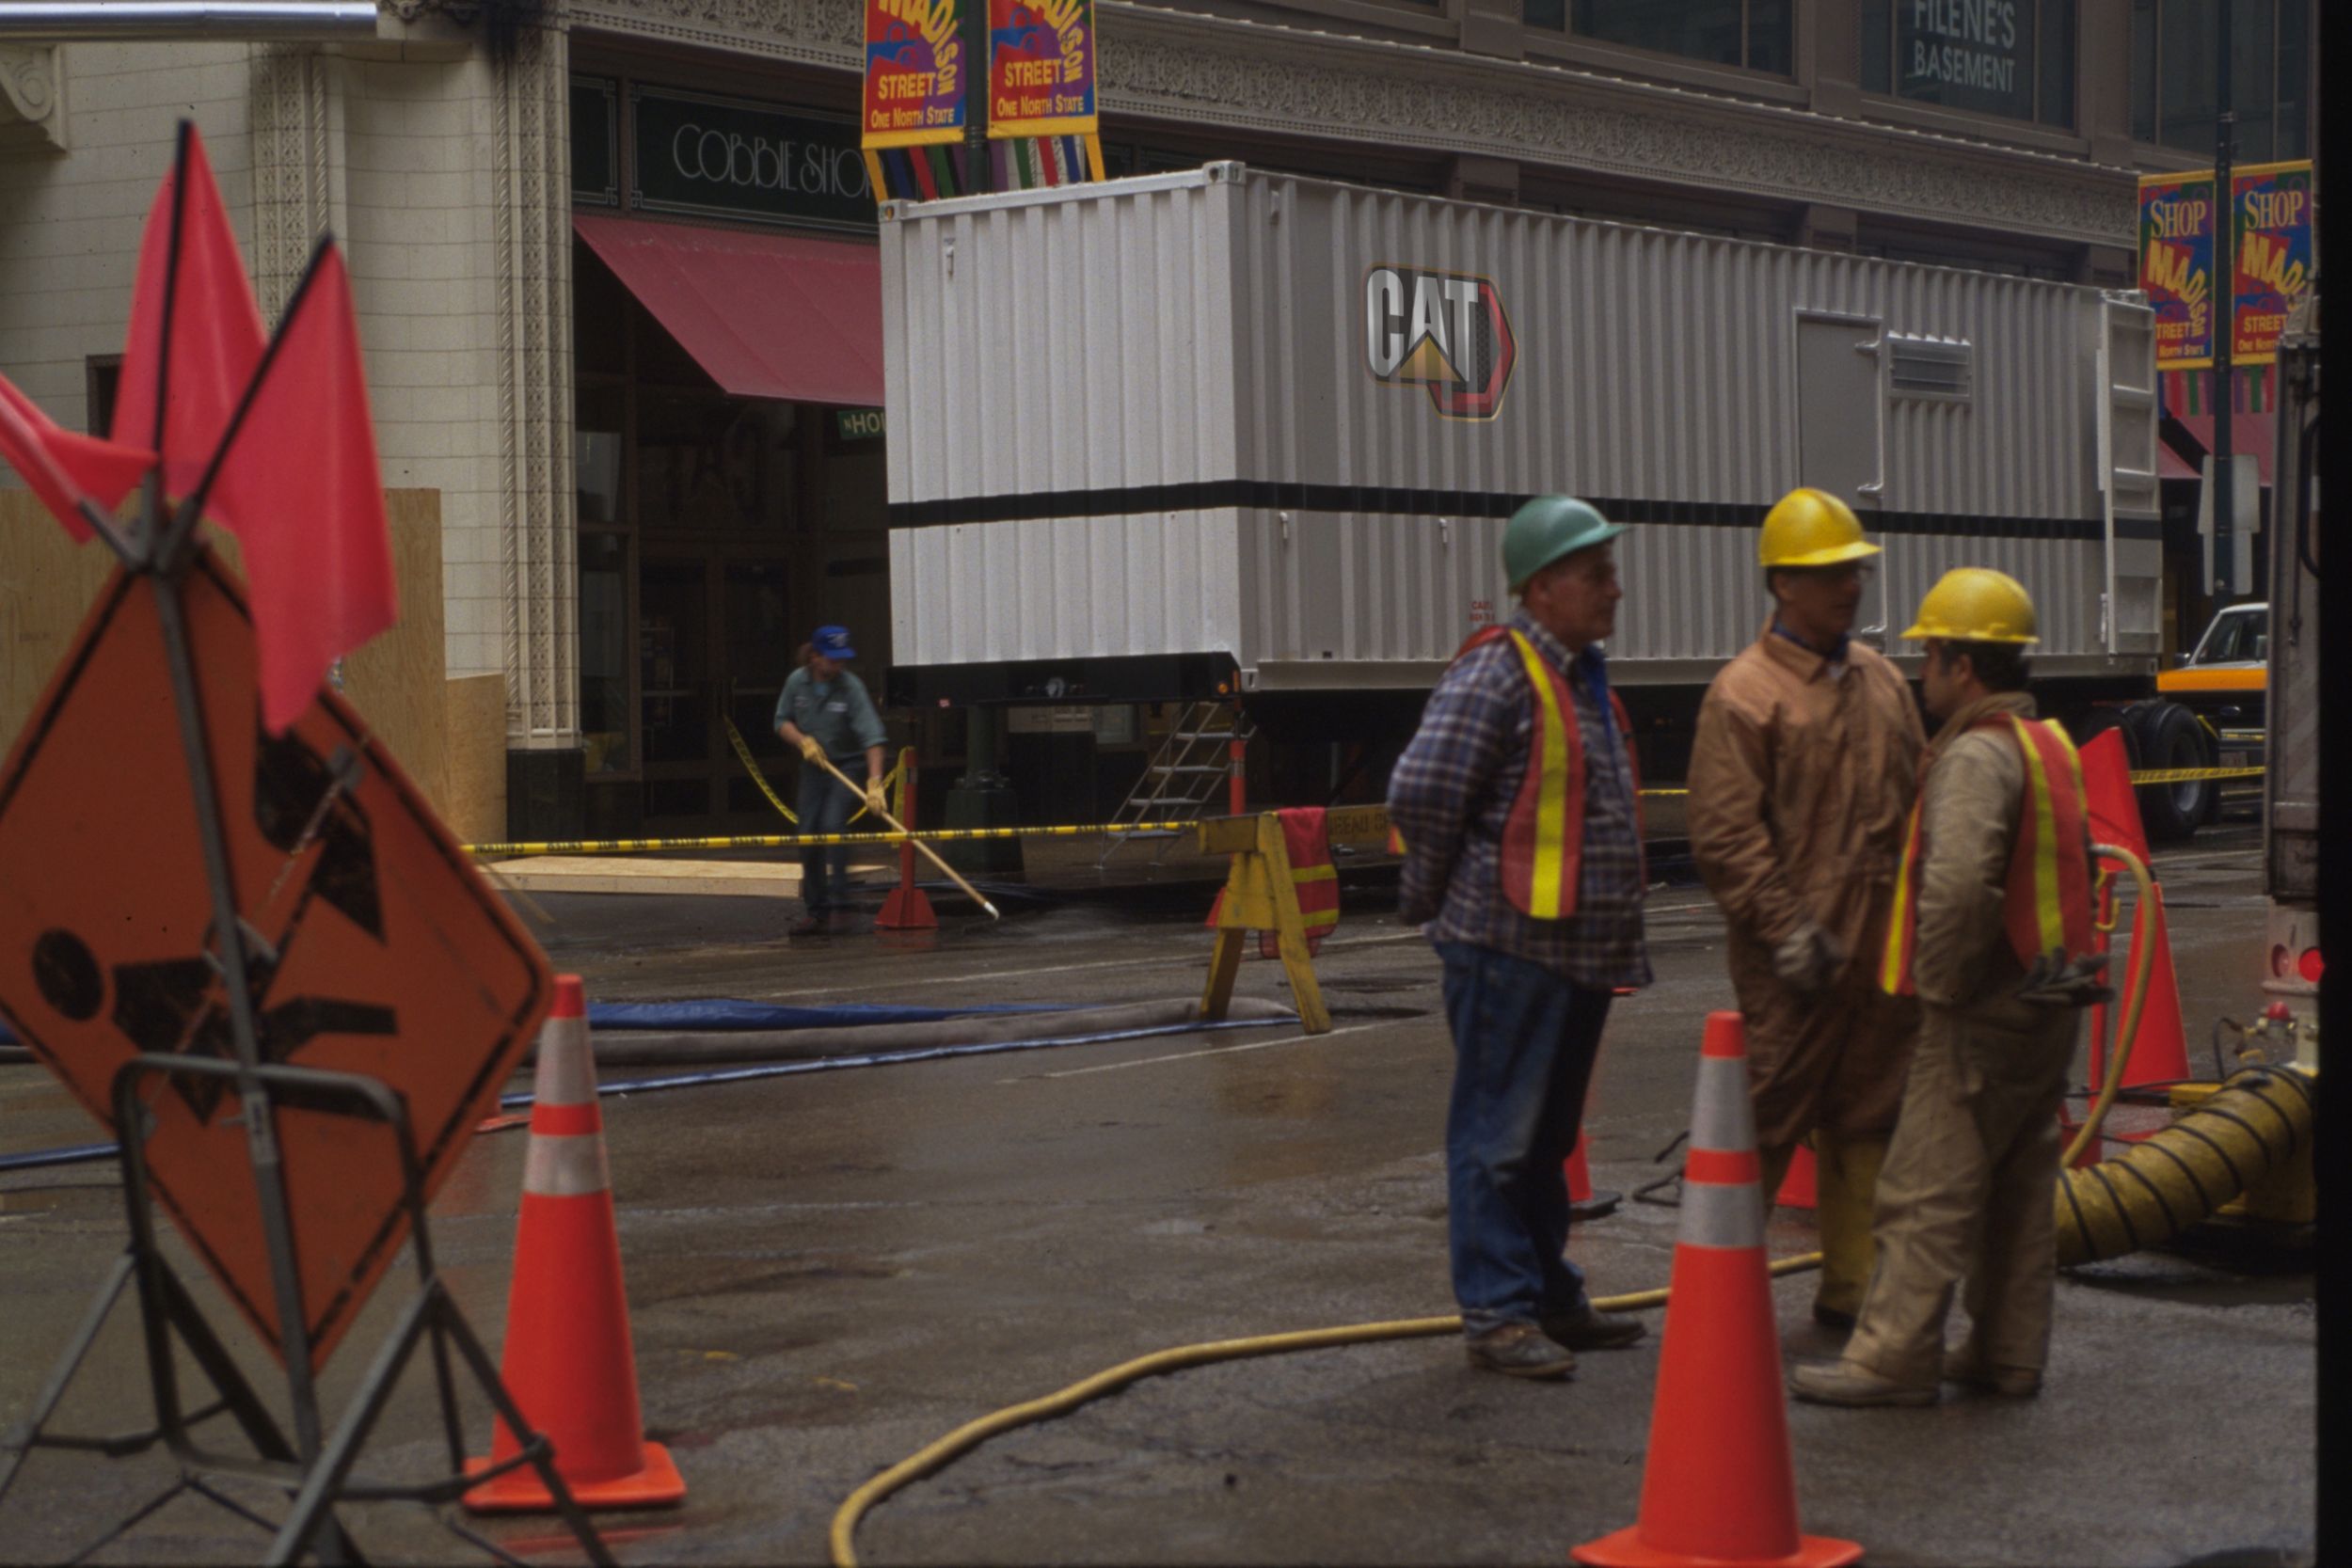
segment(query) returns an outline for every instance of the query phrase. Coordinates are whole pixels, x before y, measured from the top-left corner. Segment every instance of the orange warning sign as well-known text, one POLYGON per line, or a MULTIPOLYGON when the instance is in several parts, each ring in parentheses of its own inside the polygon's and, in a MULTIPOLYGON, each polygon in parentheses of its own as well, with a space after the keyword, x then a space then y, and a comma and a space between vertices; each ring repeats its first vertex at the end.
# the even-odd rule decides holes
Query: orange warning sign
MULTIPOLYGON (((376 1077, 405 1098, 429 1194, 438 1187, 534 1034, 552 996, 548 962, 356 713, 326 691, 280 737, 262 727, 252 629, 242 600, 207 550, 187 572, 183 592, 238 905, 258 942, 248 982, 263 1059, 376 1077)), ((235 1057, 225 988, 210 956, 211 901, 153 586, 118 571, 102 593, 0 780, 0 1015, 114 1133, 110 1082, 136 1052, 235 1057)), ((387 1131, 351 1117, 280 1106, 278 1124, 314 1363, 323 1364, 406 1237, 398 1154, 387 1131)), ((158 1196, 257 1331, 282 1357, 266 1246, 234 1093, 221 1079, 151 1077, 146 1156, 158 1196)))

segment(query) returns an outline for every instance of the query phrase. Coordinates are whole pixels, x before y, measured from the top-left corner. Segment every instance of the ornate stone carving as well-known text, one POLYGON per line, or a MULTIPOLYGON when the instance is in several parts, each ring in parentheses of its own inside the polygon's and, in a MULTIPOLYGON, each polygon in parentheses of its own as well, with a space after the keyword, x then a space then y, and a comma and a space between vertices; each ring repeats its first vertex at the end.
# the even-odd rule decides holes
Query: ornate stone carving
MULTIPOLYGON (((1562 167, 1599 169, 1690 185, 2022 231, 2079 243, 2130 245, 2137 229, 2134 187, 2125 173, 2073 160, 1556 69, 1326 33, 1263 27, 1111 0, 1104 4, 1100 93, 1104 110, 1279 133, 1305 131, 1338 139, 1499 155, 1562 167)), ((862 23, 858 0, 568 0, 569 21, 577 26, 857 70, 862 23)))
MULTIPOLYGON (((51 45, 0 45, 0 125, 12 118, 29 130, 31 139, 52 150, 64 151, 68 147, 62 69, 57 49, 51 45)), ((25 130, 17 130, 9 140, 25 138, 25 130)))
POLYGON ((567 49, 562 32, 532 26, 517 34, 515 56, 499 70, 494 113, 499 198, 493 202, 497 262, 496 286, 500 339, 501 531, 510 745, 562 746, 578 744, 577 531, 573 515, 568 140, 564 131, 567 49))
POLYGON ((266 319, 276 321, 307 264, 321 231, 339 226, 334 177, 341 151, 333 143, 329 76, 335 65, 313 46, 278 46, 256 51, 250 83, 254 152, 255 223, 252 264, 257 300, 266 319))

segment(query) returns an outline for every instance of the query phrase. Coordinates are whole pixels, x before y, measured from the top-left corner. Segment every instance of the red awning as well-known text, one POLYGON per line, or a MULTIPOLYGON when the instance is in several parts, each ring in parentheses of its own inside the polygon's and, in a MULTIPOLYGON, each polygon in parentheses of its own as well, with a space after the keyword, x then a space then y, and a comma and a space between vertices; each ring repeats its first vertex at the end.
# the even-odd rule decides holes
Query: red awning
POLYGON ((2169 444, 2160 439, 2157 443, 2158 477, 2165 480, 2198 480, 2201 476, 2199 468, 2174 451, 2169 444))
POLYGON ((590 214, 574 214, 574 229, 639 300, 720 386, 732 395, 877 408, 883 404, 882 339, 879 252, 873 245, 803 236, 707 229, 590 214))
MULTIPOLYGON (((2273 414, 2266 412, 2236 411, 2233 418, 2233 451, 2239 455, 2254 455, 2261 485, 2271 485, 2277 437, 2273 414)), ((2174 416, 2209 455, 2215 447, 2214 418, 2209 414, 2178 414, 2174 416)))

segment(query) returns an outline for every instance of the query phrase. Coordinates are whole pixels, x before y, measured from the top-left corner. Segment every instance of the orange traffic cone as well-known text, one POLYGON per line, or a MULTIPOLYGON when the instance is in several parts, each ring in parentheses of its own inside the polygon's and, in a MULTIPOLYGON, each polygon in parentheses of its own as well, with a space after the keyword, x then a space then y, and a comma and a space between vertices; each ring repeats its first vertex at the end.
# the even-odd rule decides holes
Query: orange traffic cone
POLYGON ((1774 1200, 1776 1206, 1815 1210, 1818 1206, 1818 1177, 1816 1157, 1809 1142, 1801 1142, 1792 1153, 1784 1180, 1774 1200))
POLYGON ((1572 1549, 1572 1559, 1594 1568, 1837 1568, 1863 1556, 1857 1543, 1800 1534, 1781 1367, 1764 1243, 1764 1218, 1740 1015, 1733 1011, 1710 1014, 1704 1039, 1640 1511, 1636 1525, 1572 1549))
POLYGON ((1614 1212, 1622 1200, 1622 1195, 1613 1189, 1596 1192, 1591 1180, 1584 1148, 1585 1139, 1581 1135, 1564 1163, 1564 1173, 1567 1183, 1571 1218, 1574 1223, 1584 1223, 1604 1218, 1614 1212))
MULTIPOLYGON (((581 983, 576 975, 558 976, 554 1007, 541 1034, 534 1080, 534 1098, 501 1374, 522 1414, 551 1439, 553 1465, 583 1508, 623 1508, 675 1503, 686 1495, 683 1480, 663 1446, 644 1440, 622 1270, 581 983)), ((508 1471, 465 1495, 465 1505, 475 1512, 551 1511, 554 1501, 531 1466, 508 1471)), ((468 1461, 469 1473, 512 1459, 521 1450, 516 1435, 499 1420, 489 1459, 468 1461)))
MULTIPOLYGON (((2131 944, 2131 974, 2152 961, 2147 996, 2123 1078, 2124 1086, 2182 1081, 2189 1076, 2178 987, 2159 886, 2154 888, 2151 910, 2138 912, 2131 944)), ((2079 750, 2088 815, 2094 840, 2127 848, 2146 863, 2151 853, 2120 732, 2106 731, 2079 750)), ((2092 1091, 2101 1087, 2106 1068, 2107 1006, 2093 1008, 2090 1026, 2092 1091)), ((2113 884, 2102 893, 2099 915, 2103 925, 2113 915, 2113 884)), ((2133 979, 2109 975, 2121 997, 2129 996, 2133 979)))

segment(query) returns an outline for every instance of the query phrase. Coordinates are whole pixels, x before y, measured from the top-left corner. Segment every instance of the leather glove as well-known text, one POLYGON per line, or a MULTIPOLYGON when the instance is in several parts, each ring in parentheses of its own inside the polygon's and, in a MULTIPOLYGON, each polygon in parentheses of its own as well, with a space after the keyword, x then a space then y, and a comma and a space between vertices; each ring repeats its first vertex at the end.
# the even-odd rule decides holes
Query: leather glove
POLYGON ((825 755, 823 747, 811 736, 804 733, 801 736, 798 743, 800 751, 803 758, 813 763, 822 760, 825 755))
POLYGON ((2071 962, 2060 962, 2054 954, 2042 955, 2028 969, 2015 994, 2018 999, 2038 1005, 2081 1008, 2114 1001, 2117 992, 2100 977, 2107 962, 2106 955, 2091 953, 2071 962))
POLYGON ((1848 956, 1840 942, 1817 922, 1807 921, 1776 947, 1772 955, 1773 971, 1782 981, 1801 992, 1809 993, 1822 990, 1844 964, 1848 956))
POLYGON ((886 795, 883 782, 878 779, 869 779, 865 787, 866 810, 879 816, 887 810, 886 795))

